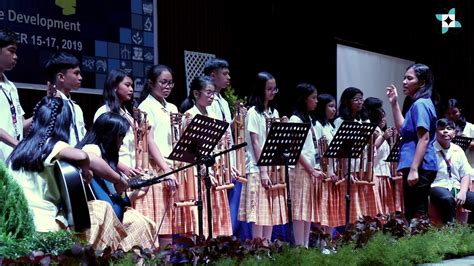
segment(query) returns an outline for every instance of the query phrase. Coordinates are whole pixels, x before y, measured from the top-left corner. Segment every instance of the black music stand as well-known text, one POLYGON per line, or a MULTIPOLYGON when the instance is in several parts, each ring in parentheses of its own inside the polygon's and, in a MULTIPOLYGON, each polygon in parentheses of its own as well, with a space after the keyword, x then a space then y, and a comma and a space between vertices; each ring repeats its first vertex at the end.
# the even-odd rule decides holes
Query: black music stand
POLYGON ((453 143, 459 146, 465 151, 468 149, 471 143, 474 138, 460 136, 456 136, 456 137, 452 139, 452 143, 453 143))
POLYGON ((330 158, 348 158, 347 179, 346 206, 346 229, 348 229, 350 217, 350 195, 351 180, 350 176, 351 172, 351 159, 358 158, 368 143, 371 136, 374 132, 377 126, 376 124, 344 121, 337 131, 324 156, 330 158))
MULTIPOLYGON (((209 175, 209 169, 215 162, 214 157, 210 155, 214 151, 215 147, 222 138, 228 127, 229 123, 198 114, 197 114, 186 128, 184 132, 171 153, 168 157, 168 159, 189 163, 203 162, 206 166, 206 175, 205 179, 207 202, 208 224, 209 237, 212 238, 212 222, 211 197, 210 192, 212 184, 209 175)), ((198 179, 198 200, 195 202, 198 207, 199 231, 199 235, 203 237, 203 212, 201 188, 201 183, 198 179)), ((198 171, 198 175, 200 175, 200 164, 197 164, 198 171)))
MULTIPOLYGON (((389 154, 385 160, 383 161, 393 163, 397 163, 399 162, 400 152, 400 144, 402 139, 401 135, 400 137, 398 137, 395 143, 392 147, 389 154)), ((394 170, 392 165, 390 168, 390 169, 392 177, 393 177, 397 176, 397 170, 395 167, 394 170)), ((393 178, 393 180, 397 179, 398 178, 393 178)))
POLYGON ((392 148, 391 149, 389 154, 387 157, 384 161, 389 162, 397 162, 399 161, 400 151, 400 143, 402 138, 400 136, 396 141, 392 148))
POLYGON ((292 206, 290 190, 289 173, 289 165, 296 165, 303 147, 310 128, 310 123, 296 123, 274 122, 271 127, 266 139, 265 143, 262 149, 260 157, 257 163, 258 166, 270 166, 285 165, 285 179, 287 191, 287 203, 289 227, 290 241, 293 241, 292 216, 292 206))

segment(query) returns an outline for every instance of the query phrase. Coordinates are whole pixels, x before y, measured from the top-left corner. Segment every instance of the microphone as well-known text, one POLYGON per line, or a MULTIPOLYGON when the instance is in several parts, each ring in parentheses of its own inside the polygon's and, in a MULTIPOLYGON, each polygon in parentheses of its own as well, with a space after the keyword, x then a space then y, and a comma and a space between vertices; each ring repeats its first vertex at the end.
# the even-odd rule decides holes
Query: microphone
POLYGON ((133 189, 139 189, 143 187, 148 186, 166 181, 170 180, 172 179, 168 177, 158 178, 157 177, 149 179, 144 179, 137 177, 135 178, 131 178, 128 182, 130 188, 133 189))

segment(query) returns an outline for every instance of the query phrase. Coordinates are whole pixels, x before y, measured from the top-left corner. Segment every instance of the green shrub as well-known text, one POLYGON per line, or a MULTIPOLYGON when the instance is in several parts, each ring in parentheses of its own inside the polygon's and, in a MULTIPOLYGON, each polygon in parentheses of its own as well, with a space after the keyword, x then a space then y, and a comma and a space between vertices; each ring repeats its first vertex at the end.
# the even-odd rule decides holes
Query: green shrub
POLYGON ((237 94, 235 90, 232 86, 228 86, 230 87, 225 88, 222 93, 222 97, 228 102, 231 113, 233 116, 235 113, 235 107, 237 104, 239 102, 245 105, 246 103, 246 98, 240 98, 238 94, 237 94))
POLYGON ((30 249, 30 245, 29 247, 28 241, 19 240, 11 238, 10 236, 2 233, 0 235, 0 258, 16 258, 27 255, 31 252, 30 249))
POLYGON ((35 251, 41 251, 47 254, 50 254, 54 256, 57 256, 66 250, 70 249, 78 240, 75 239, 70 231, 60 230, 61 231, 53 232, 41 233, 37 233, 29 239, 30 246, 30 250, 35 251))
POLYGON ((33 234, 35 230, 33 219, 29 211, 27 201, 21 188, 12 178, 9 174, 4 164, 0 160, 0 229, 0 235, 7 236, 13 239, 22 239, 33 234))
POLYGON ((15 258, 28 255, 33 251, 39 251, 56 256, 60 254, 65 250, 70 249, 75 242, 71 233, 66 231, 53 232, 49 233, 36 233, 33 219, 28 207, 28 203, 21 188, 13 179, 9 174, 4 164, 0 161, 0 257, 15 258))
POLYGON ((429 228, 426 232, 411 236, 409 235, 400 238, 378 231, 362 248, 356 248, 357 243, 354 241, 339 246, 336 253, 328 255, 322 254, 321 249, 285 248, 279 253, 264 257, 258 256, 247 256, 241 261, 229 258, 218 261, 217 265, 256 265, 260 266, 269 265, 340 265, 348 266, 355 265, 410 265, 422 263, 431 263, 440 262, 441 260, 456 257, 461 257, 474 254, 474 233, 471 227, 463 225, 454 225, 456 226, 437 229, 429 228))

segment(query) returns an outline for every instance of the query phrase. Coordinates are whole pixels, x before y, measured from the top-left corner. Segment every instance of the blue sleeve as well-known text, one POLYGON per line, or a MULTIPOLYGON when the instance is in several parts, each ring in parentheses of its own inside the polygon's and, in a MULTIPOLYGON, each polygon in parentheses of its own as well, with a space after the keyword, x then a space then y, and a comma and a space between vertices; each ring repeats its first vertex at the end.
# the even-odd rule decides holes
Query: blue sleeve
POLYGON ((414 105, 412 109, 412 118, 415 123, 417 129, 421 127, 428 131, 430 131, 430 125, 431 117, 430 113, 429 108, 425 102, 420 100, 419 100, 414 103, 414 105))

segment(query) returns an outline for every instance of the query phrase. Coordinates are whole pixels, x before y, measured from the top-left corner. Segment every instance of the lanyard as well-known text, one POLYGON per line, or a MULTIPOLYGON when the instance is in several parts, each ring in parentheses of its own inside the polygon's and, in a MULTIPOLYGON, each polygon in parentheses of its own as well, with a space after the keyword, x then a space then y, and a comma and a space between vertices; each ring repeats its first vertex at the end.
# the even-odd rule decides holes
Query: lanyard
POLYGON ((449 178, 452 178, 452 170, 450 161, 447 159, 445 153, 441 150, 439 150, 439 151, 443 158, 447 166, 447 169, 449 178))
POLYGON ((16 135, 17 135, 15 139, 20 140, 20 134, 18 133, 17 124, 18 120, 17 119, 16 111, 12 98, 8 96, 5 90, 1 85, 0 88, 4 94, 9 104, 11 115, 12 120, 16 135))
POLYGON ((9 104, 12 117, 12 120, 15 125, 17 123, 16 110, 13 102, 11 97, 8 96, 5 90, 1 85, 0 87, 6 98, 9 104))
POLYGON ((74 131, 75 136, 76 144, 79 143, 79 134, 76 122, 76 114, 75 110, 74 103, 71 99, 68 98, 67 100, 73 115, 72 124, 74 131))

